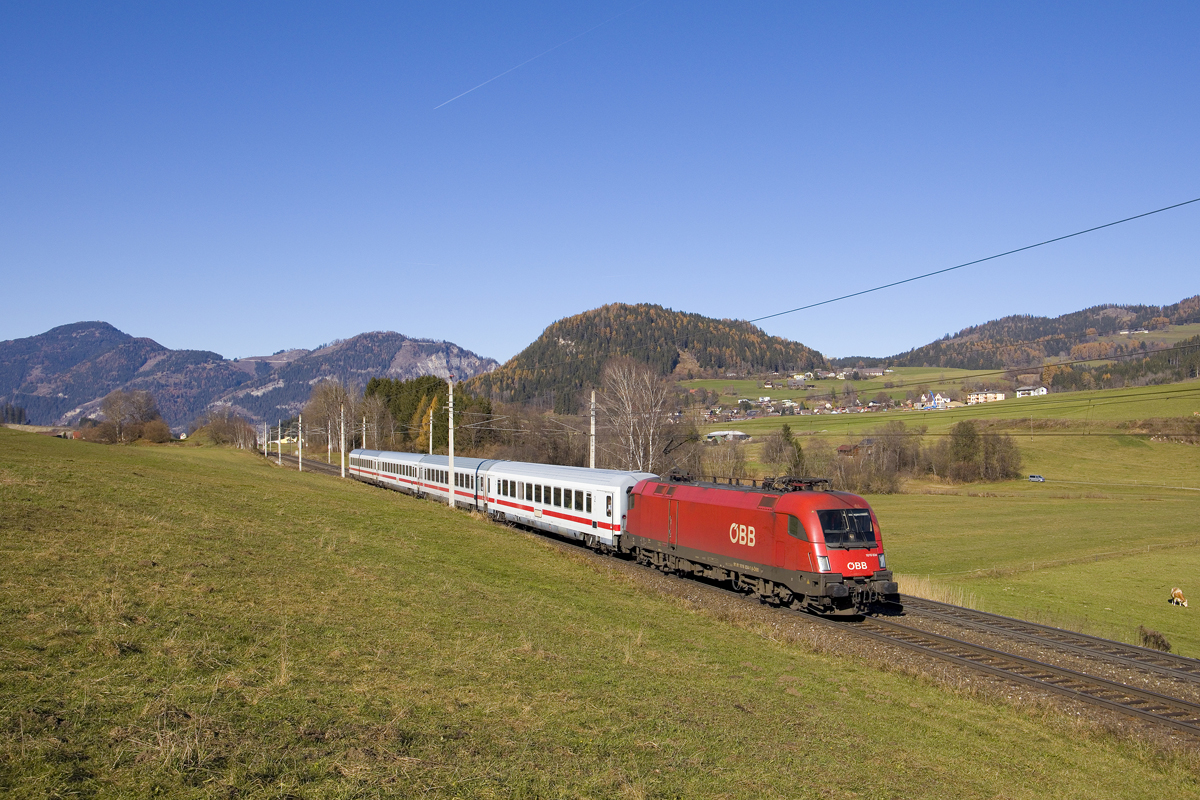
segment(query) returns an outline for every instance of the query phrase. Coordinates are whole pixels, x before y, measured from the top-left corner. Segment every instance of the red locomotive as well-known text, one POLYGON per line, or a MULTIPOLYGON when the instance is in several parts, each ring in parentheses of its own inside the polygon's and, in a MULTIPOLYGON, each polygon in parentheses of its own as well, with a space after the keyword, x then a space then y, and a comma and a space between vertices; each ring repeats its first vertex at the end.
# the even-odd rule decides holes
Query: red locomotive
POLYGON ((786 479, 764 481, 763 486, 732 486, 667 478, 641 480, 630 490, 627 523, 620 550, 632 551, 639 561, 669 571, 731 582, 738 589, 756 594, 766 602, 832 615, 861 615, 879 601, 899 602, 898 587, 887 567, 878 523, 867 501, 857 495, 820 489, 829 483, 823 479, 786 479))

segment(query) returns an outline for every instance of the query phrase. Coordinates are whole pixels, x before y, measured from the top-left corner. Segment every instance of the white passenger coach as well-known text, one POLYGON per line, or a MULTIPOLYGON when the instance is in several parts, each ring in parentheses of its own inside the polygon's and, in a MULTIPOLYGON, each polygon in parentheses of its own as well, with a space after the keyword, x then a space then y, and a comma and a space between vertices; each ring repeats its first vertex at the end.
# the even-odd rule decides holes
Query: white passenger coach
POLYGON ((448 502, 450 489, 453 485, 456 507, 477 510, 498 519, 585 541, 591 546, 614 547, 624 527, 628 506, 628 493, 640 480, 658 477, 650 473, 568 467, 507 461, 456 457, 453 476, 446 456, 357 449, 350 454, 350 474, 357 479, 416 495, 448 502))

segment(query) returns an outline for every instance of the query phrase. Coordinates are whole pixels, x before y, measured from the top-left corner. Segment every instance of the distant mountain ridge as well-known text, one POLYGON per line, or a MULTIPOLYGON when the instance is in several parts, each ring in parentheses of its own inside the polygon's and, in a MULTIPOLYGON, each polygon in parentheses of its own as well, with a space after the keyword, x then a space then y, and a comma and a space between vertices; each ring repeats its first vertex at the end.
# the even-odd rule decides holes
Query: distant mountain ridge
POLYGON ((1156 327, 1200 322, 1200 294, 1166 306, 1130 305, 1100 305, 1052 318, 1028 315, 1012 315, 963 329, 954 335, 890 357, 851 357, 834 359, 834 363, 843 366, 865 365, 917 366, 991 370, 1040 366, 1046 358, 1069 357, 1073 348, 1093 340, 1098 336, 1109 336, 1125 331, 1148 330, 1143 338, 1151 338, 1156 327))
POLYGON ((649 304, 611 304, 553 322, 534 342, 499 368, 470 380, 467 388, 499 401, 525 403, 536 401, 563 413, 573 411, 583 390, 599 385, 604 364, 610 357, 627 357, 650 365, 658 374, 667 375, 677 371, 711 372, 728 370, 743 373, 781 371, 805 371, 829 365, 822 354, 802 344, 768 334, 747 321, 720 320, 649 304))
POLYGON ((171 350, 150 339, 130 336, 109 324, 96 321, 63 325, 36 336, 0 342, 0 403, 23 407, 31 424, 70 424, 97 411, 102 398, 114 389, 147 390, 154 395, 165 420, 175 429, 181 429, 212 405, 228 403, 255 422, 291 416, 302 407, 314 383, 327 378, 362 384, 372 377, 410 378, 425 375, 469 377, 496 367, 498 363, 447 342, 410 338, 394 332, 368 332, 314 351, 292 350, 273 356, 230 361, 211 351, 171 350))

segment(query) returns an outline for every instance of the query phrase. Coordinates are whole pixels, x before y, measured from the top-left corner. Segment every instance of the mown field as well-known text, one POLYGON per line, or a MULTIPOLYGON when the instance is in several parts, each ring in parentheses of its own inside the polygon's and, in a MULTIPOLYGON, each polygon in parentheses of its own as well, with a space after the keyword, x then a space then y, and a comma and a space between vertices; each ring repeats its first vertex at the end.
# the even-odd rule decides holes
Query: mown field
POLYGON ((1180 609, 1166 603, 1171 589, 1178 586, 1190 597, 1200 598, 1200 573, 1195 568, 1200 549, 1200 446, 1156 440, 1141 432, 1147 419, 1191 418, 1200 408, 1200 381, 1172 385, 1061 394, 932 412, 776 417, 739 423, 735 427, 759 438, 787 422, 806 446, 821 440, 829 446, 856 442, 889 420, 927 427, 927 439, 946 435, 954 423, 967 418, 1014 437, 1022 453, 1024 473, 1044 475, 1045 484, 1020 480, 955 487, 930 480, 909 481, 905 494, 869 497, 884 526, 891 566, 902 575, 923 577, 972 597, 976 607, 1138 642, 1138 625, 1164 632, 1176 652, 1200 658, 1200 624, 1193 609, 1180 609))
POLYGON ((947 692, 929 683, 826 655, 644 590, 617 574, 553 549, 540 539, 383 490, 273 467, 249 453, 198 447, 107 447, 0 430, 0 642, 0 786, 11 797, 121 796, 222 797, 1095 797, 1194 796, 1200 789, 1187 760, 1164 756, 1067 721, 947 692))

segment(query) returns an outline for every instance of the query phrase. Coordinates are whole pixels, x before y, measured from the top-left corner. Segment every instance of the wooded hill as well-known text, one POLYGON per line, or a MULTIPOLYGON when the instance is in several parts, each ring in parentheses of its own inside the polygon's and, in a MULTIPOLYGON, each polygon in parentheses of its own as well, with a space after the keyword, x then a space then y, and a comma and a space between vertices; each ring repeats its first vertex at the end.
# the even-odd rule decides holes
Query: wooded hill
POLYGON ((1097 337, 1110 336, 1126 330, 1148 330, 1139 339, 1152 339, 1154 330, 1165 326, 1200 322, 1200 294, 1169 306, 1121 305, 1096 306, 1054 318, 1025 315, 1013 315, 966 328, 953 335, 915 349, 886 358, 857 357, 837 359, 835 363, 846 366, 858 365, 871 366, 885 363, 891 366, 941 367, 985 370, 1041 366, 1045 358, 1101 358, 1119 356, 1138 347, 1137 341, 1124 345, 1119 343, 1094 353, 1074 350, 1083 345, 1094 344, 1097 337))
POLYGON ((495 371, 470 379, 467 389, 497 401, 539 404, 562 413, 573 413, 584 390, 599 385, 605 362, 612 357, 626 357, 649 365, 664 377, 678 369, 686 378, 729 371, 737 374, 802 371, 828 366, 824 355, 801 344, 769 335, 749 322, 719 320, 649 304, 611 304, 552 323, 537 340, 495 371))

